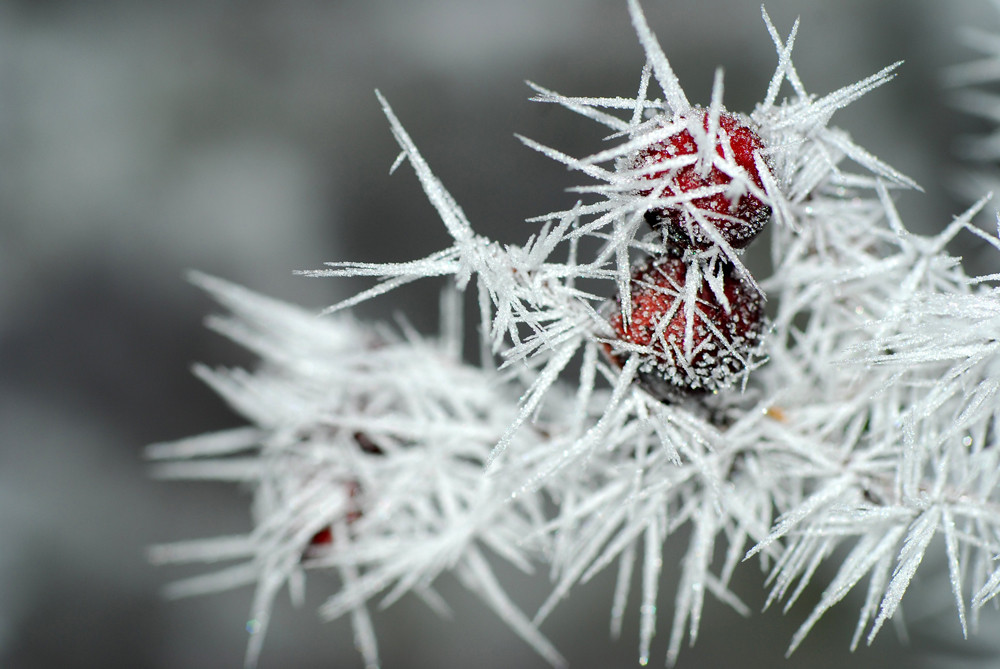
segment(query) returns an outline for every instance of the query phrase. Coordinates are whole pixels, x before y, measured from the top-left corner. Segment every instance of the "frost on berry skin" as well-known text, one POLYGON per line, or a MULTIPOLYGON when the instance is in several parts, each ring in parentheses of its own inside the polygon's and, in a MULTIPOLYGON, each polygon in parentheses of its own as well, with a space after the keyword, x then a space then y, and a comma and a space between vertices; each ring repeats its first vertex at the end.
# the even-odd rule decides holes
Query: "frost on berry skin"
POLYGON ((648 196, 655 192, 661 197, 673 198, 702 189, 724 187, 721 192, 692 198, 688 201, 648 210, 645 214, 646 221, 670 243, 703 250, 715 243, 690 210, 694 207, 730 246, 743 249, 757 236, 771 216, 771 207, 748 190, 746 180, 751 182, 762 192, 764 188, 754 155, 763 155, 764 143, 746 120, 724 111, 719 114, 717 130, 713 138, 717 155, 733 161, 744 173, 735 177, 715 165, 703 166, 697 161, 659 171, 648 172, 658 164, 686 156, 694 157, 704 152, 699 150, 698 142, 707 140, 708 135, 692 134, 690 125, 700 122, 705 133, 709 131, 710 115, 704 108, 692 108, 680 121, 689 120, 688 126, 671 136, 641 149, 624 162, 629 169, 640 171, 639 180, 657 182, 654 187, 639 190, 637 195, 648 196))
MULTIPOLYGON (((722 299, 702 276, 700 267, 675 256, 659 256, 648 260, 633 271, 630 283, 632 318, 625 328, 619 301, 609 322, 620 341, 644 348, 638 374, 639 381, 648 392, 664 401, 677 400, 689 395, 713 392, 730 385, 746 367, 748 358, 758 347, 764 328, 763 298, 757 291, 737 276, 732 265, 724 264, 716 270, 720 274, 722 299), (694 292, 687 289, 688 280, 701 282, 694 292), (693 295, 694 304, 688 302, 693 295)), ((609 345, 606 350, 617 365, 623 366, 629 352, 623 347, 616 349, 609 345)))

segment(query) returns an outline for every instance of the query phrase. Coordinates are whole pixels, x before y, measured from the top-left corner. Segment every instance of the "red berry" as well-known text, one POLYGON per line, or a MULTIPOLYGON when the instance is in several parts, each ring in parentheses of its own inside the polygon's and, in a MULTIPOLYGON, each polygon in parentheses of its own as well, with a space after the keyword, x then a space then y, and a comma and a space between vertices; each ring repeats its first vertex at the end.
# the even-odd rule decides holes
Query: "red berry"
MULTIPOLYGON (((737 276, 732 265, 726 265, 721 269, 722 289, 728 306, 722 303, 705 279, 697 289, 693 314, 689 314, 686 294, 689 266, 682 258, 663 256, 652 258, 634 270, 630 284, 632 313, 628 328, 624 327, 619 298, 618 307, 610 318, 610 323, 620 341, 646 347, 638 371, 640 383, 653 395, 665 400, 675 399, 689 394, 715 391, 729 385, 744 368, 749 354, 758 346, 764 327, 763 298, 755 289, 737 276), (686 341, 689 316, 693 318, 691 324, 691 339, 686 341)), ((623 350, 616 352, 611 345, 605 347, 614 362, 621 367, 631 353, 623 350)))
MULTIPOLYGON (((332 526, 326 526, 314 534, 311 538, 303 556, 305 558, 311 557, 316 554, 318 550, 325 548, 333 544, 334 538, 332 526)), ((349 499, 351 503, 344 517, 348 527, 361 518, 362 512, 355 500, 361 492, 361 485, 356 481, 347 481, 345 485, 349 499)), ((355 442, 363 452, 372 455, 384 455, 383 451, 372 439, 362 432, 354 432, 353 437, 355 442)))
MULTIPOLYGON (((319 551, 328 547, 334 543, 334 534, 332 526, 327 525, 314 534, 305 550, 303 558, 314 557, 319 551)), ((351 500, 351 505, 344 518, 347 525, 350 526, 362 516, 362 512, 353 501, 361 493, 361 488, 360 484, 354 481, 348 481, 345 485, 349 499, 351 500)))
MULTIPOLYGON (((656 191, 662 197, 676 197, 703 188, 715 186, 733 186, 715 194, 691 199, 688 204, 699 210, 707 222, 734 248, 742 248, 748 245, 764 226, 771 214, 771 208, 747 190, 746 179, 763 191, 763 184, 755 162, 755 154, 762 155, 763 141, 747 122, 727 112, 721 112, 715 139, 716 154, 728 157, 744 172, 744 177, 735 179, 713 164, 706 172, 696 163, 644 174, 639 179, 658 182, 657 188, 662 185, 662 192, 653 188, 639 190, 638 194, 645 197, 656 191)), ((712 246, 714 242, 683 203, 647 211, 645 217, 648 223, 662 234, 667 241, 685 247, 703 249, 712 246)), ((695 137, 687 127, 672 136, 639 150, 627 163, 630 169, 648 168, 666 160, 700 153, 695 137)), ((706 132, 709 126, 709 114, 705 109, 696 108, 680 119, 696 122, 699 118, 706 132)))
POLYGON ((327 526, 315 534, 311 539, 309 543, 309 547, 317 547, 332 544, 333 540, 333 531, 331 527, 327 526))

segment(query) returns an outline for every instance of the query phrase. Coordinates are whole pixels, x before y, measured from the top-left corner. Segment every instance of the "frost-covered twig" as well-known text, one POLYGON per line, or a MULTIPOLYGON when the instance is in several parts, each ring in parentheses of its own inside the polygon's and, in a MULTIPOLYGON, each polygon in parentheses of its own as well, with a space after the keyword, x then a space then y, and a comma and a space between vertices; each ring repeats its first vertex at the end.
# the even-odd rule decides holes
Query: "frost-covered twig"
MULTIPOLYGON (((327 310, 336 313, 417 279, 446 276, 458 290, 476 286, 482 344, 478 366, 462 361, 458 292, 447 292, 442 340, 359 325, 342 312, 318 319, 212 278, 196 279, 234 313, 212 325, 262 357, 258 370, 202 370, 201 375, 256 426, 152 448, 163 476, 246 481, 254 488, 255 529, 249 534, 155 548, 157 561, 242 559, 238 566, 176 586, 181 594, 256 584, 255 615, 263 630, 274 595, 283 584, 298 594, 305 569, 322 568, 339 573, 342 588, 322 609, 331 618, 350 612, 366 662, 378 663, 367 603, 385 590, 384 603, 412 591, 438 610, 445 606, 432 587, 436 576, 449 569, 553 665, 563 661, 538 628, 575 586, 614 564, 619 576, 610 609, 612 634, 620 632, 634 572, 641 576, 639 656, 645 664, 656 632, 663 545, 690 527, 672 614, 667 662, 674 663, 685 639, 695 642, 707 593, 746 616, 751 611, 728 587, 737 568, 752 557, 768 572, 769 603, 792 605, 828 561, 838 560, 836 573, 788 646, 792 652, 824 614, 868 577, 852 647, 872 639, 896 612, 935 536, 942 536, 953 596, 963 632, 974 626, 980 606, 1000 593, 997 394, 1000 383, 1000 299, 993 276, 970 278, 945 246, 968 229, 1000 249, 1000 242, 970 225, 985 198, 930 238, 908 232, 893 203, 894 192, 918 186, 829 123, 837 111, 893 78, 898 62, 830 94, 809 94, 791 59, 798 23, 784 39, 764 11, 778 64, 758 106, 745 116, 725 109, 721 70, 707 108, 690 103, 636 0, 628 8, 646 56, 635 97, 567 97, 533 84, 537 101, 561 106, 610 128, 609 146, 580 159, 525 137, 524 143, 587 177, 572 206, 536 217, 540 231, 522 246, 503 246, 477 233, 382 96, 378 97, 402 152, 454 241, 447 249, 407 263, 337 262, 308 276, 373 276, 376 286, 327 310), (491 570, 487 552, 525 570, 547 561, 556 585, 532 620, 508 599, 491 570), (773 275, 757 278, 742 254, 769 214, 773 275), (767 326, 755 321, 765 297, 773 315, 767 326)), ((247 653, 251 665, 259 652, 259 633, 247 653)))

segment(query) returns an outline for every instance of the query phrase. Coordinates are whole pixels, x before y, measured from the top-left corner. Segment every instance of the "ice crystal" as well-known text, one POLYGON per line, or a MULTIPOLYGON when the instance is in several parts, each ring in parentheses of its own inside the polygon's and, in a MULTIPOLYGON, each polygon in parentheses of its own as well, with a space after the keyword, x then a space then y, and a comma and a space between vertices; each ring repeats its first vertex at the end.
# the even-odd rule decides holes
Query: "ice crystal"
MULTIPOLYGON (((1000 296, 993 276, 969 277, 945 247, 960 232, 971 231, 1000 249, 1000 242, 969 224, 985 199, 930 238, 908 232, 894 207, 893 192, 917 185, 829 124, 835 112, 892 79, 898 62, 829 94, 809 94, 791 59, 798 24, 783 38, 764 11, 763 21, 777 51, 777 67, 760 103, 746 114, 767 152, 755 156, 758 178, 737 164, 718 120, 725 109, 723 75, 717 72, 705 124, 685 122, 692 107, 636 0, 628 5, 646 60, 634 97, 568 97, 533 84, 536 99, 585 116, 610 129, 610 146, 580 159, 525 137, 522 142, 589 178, 574 205, 535 218, 541 228, 522 246, 505 246, 476 233, 459 205, 434 174, 384 97, 378 96, 402 152, 395 166, 408 161, 454 242, 447 249, 404 263, 337 262, 308 276, 373 276, 375 286, 329 309, 323 320, 207 276, 195 279, 233 312, 211 325, 261 357, 256 371, 198 369, 203 378, 255 426, 151 448, 162 476, 247 482, 254 490, 255 529, 249 534, 156 547, 157 562, 239 560, 237 566, 175 585, 177 595, 255 584, 254 618, 266 627, 271 600, 283 585, 298 594, 307 569, 333 569, 342 587, 321 609, 329 618, 350 614, 365 661, 379 663, 367 603, 384 592, 383 603, 412 591, 438 610, 446 606, 432 588, 436 576, 450 569, 538 652, 556 666, 563 661, 538 628, 576 585, 613 566, 619 573, 610 609, 612 634, 620 632, 636 570, 641 579, 639 658, 645 664, 657 629, 664 543, 690 528, 669 627, 668 665, 697 634, 707 594, 747 616, 751 611, 729 588, 735 570, 752 557, 768 572, 768 602, 792 606, 826 561, 837 571, 789 644, 792 652, 822 616, 868 578, 852 647, 873 637, 896 613, 926 553, 941 535, 959 622, 967 632, 984 603, 1000 594, 997 396, 1000 385, 1000 296), (606 306, 628 293, 633 265, 663 251, 664 238, 643 228, 645 212, 662 207, 683 208, 712 244, 683 252, 694 267, 728 266, 767 297, 774 314, 763 353, 744 360, 729 387, 705 396, 662 402, 637 383, 644 347, 615 340, 606 306), (457 290, 476 289, 482 346, 475 366, 461 356, 460 294, 447 291, 440 339, 361 325, 342 312, 411 281, 446 275, 457 290), (723 192, 750 194, 772 209, 772 276, 755 278, 695 202, 723 192), (669 160, 724 172, 732 182, 680 192, 651 184, 665 165, 641 166, 629 159, 683 128, 708 138, 697 152, 669 160), (532 618, 507 598, 491 569, 487 553, 525 570, 546 560, 554 580, 553 592, 532 618)), ((725 301, 720 279, 707 271, 707 286, 725 301)), ((620 321, 629 322, 631 299, 618 299, 620 321)), ((253 665, 263 634, 253 636, 246 660, 253 665)))
MULTIPOLYGON (((235 567, 173 585, 173 594, 191 594, 256 583, 252 617, 258 624, 246 660, 254 664, 275 594, 286 584, 300 600, 304 569, 329 568, 339 573, 345 589, 323 607, 325 617, 351 614, 359 647, 370 665, 379 663, 366 602, 386 589, 385 602, 413 590, 435 608, 445 607, 431 586, 437 573, 449 568, 544 656, 557 665, 561 658, 498 587, 483 552, 488 550, 527 571, 531 564, 518 541, 540 523, 539 499, 529 494, 508 502, 509 482, 482 477, 485 456, 516 413, 516 401, 491 371, 462 364, 457 330, 433 343, 408 330, 403 337, 389 330, 368 328, 344 317, 322 319, 211 277, 194 278, 231 310, 232 316, 212 320, 212 326, 262 357, 258 371, 199 369, 200 376, 257 426, 151 447, 150 456, 166 462, 158 467, 159 476, 247 482, 254 486, 255 529, 247 536, 194 541, 153 548, 153 559, 159 562, 243 560, 235 567), (330 545, 318 544, 313 538, 329 529, 330 545)), ((511 446, 516 449, 535 431, 546 429, 540 419, 511 446)), ((446 311, 454 324, 453 304, 446 311)))

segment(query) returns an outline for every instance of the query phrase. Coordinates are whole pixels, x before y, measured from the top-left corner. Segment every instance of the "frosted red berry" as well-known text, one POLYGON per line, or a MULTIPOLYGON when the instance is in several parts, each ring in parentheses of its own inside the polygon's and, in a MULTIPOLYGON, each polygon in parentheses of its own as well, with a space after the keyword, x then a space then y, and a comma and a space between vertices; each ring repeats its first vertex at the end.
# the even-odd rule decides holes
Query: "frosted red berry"
MULTIPOLYGON (((730 264, 721 269, 721 291, 728 305, 721 300, 703 278, 696 290, 693 313, 688 309, 686 284, 689 279, 689 264, 679 257, 663 256, 652 258, 634 270, 630 282, 632 317, 626 329, 622 316, 620 298, 609 323, 620 341, 644 347, 638 373, 640 383, 653 395, 666 400, 699 393, 715 391, 727 386, 744 370, 748 357, 759 345, 765 325, 762 295, 738 277, 730 264), (691 339, 686 341, 688 318, 692 318, 691 339)), ((608 345, 607 349, 612 360, 621 367, 630 355, 628 351, 608 345)))
POLYGON ((318 547, 332 544, 333 540, 333 531, 331 527, 327 526, 316 533, 311 539, 309 543, 309 547, 318 547))
MULTIPOLYGON (((656 183, 655 187, 639 190, 638 194, 646 197, 656 191, 660 197, 677 197, 706 187, 723 186, 725 190, 711 195, 693 198, 688 201, 646 211, 645 216, 648 223, 662 234, 668 242, 688 248, 704 249, 715 243, 688 208, 695 207, 707 223, 715 229, 728 244, 735 248, 746 247, 762 229, 770 217, 772 208, 747 189, 748 180, 763 192, 763 185, 755 158, 757 154, 763 158, 764 142, 746 121, 725 111, 720 113, 714 148, 719 156, 729 156, 744 174, 735 178, 713 164, 706 172, 696 163, 643 174, 639 179, 656 183)), ((694 134, 686 127, 670 137, 639 150, 627 163, 630 169, 647 169, 667 160, 700 153, 694 134)), ((707 132, 710 121, 708 111, 695 107, 682 119, 699 121, 707 132)))
MULTIPOLYGON (((326 548, 334 543, 334 535, 332 526, 325 526, 312 536, 302 558, 308 558, 314 556, 318 551, 326 548)), ((361 492, 361 485, 356 481, 348 481, 344 483, 350 504, 344 518, 348 527, 361 518, 362 512, 356 501, 361 492)), ((369 436, 362 432, 354 432, 353 437, 355 442, 363 452, 372 455, 384 455, 383 451, 369 436)))

